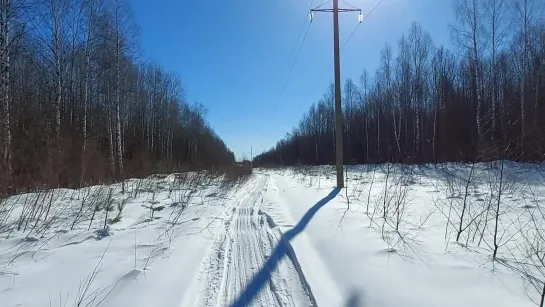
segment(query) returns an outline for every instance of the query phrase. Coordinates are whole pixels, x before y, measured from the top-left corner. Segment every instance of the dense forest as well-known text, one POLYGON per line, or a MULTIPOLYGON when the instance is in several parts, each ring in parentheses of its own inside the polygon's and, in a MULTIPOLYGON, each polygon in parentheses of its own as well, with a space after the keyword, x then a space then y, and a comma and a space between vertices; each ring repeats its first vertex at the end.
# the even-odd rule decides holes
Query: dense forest
POLYGON ((138 29, 127 0, 0 0, 0 193, 35 187, 65 186, 70 187, 118 180, 164 170, 207 168, 234 162, 234 155, 206 123, 204 106, 187 102, 180 78, 141 56, 138 41, 138 29))
MULTIPOLYGON (((358 82, 350 79, 346 80, 342 89, 344 156, 345 163, 369 163, 396 162, 413 163, 507 159, 522 161, 544 161, 545 153, 545 6, 543 0, 457 0, 453 3, 457 21, 451 27, 453 51, 441 46, 435 46, 428 32, 415 22, 397 43, 397 55, 393 54, 392 47, 386 43, 380 54, 380 64, 373 78, 364 70, 358 82)), ((329 90, 302 118, 298 126, 273 148, 256 157, 254 162, 259 165, 327 164, 334 162, 335 142, 334 92, 331 85, 329 90)))

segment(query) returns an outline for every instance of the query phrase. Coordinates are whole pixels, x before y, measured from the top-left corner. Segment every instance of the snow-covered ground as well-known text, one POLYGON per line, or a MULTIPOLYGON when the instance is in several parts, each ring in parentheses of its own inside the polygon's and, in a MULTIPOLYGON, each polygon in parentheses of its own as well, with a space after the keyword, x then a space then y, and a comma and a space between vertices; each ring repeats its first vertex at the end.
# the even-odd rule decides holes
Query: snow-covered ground
POLYGON ((126 181, 124 194, 119 184, 74 190, 60 189, 14 196, 0 202, 0 306, 269 306, 535 306, 540 297, 544 270, 538 260, 543 254, 539 233, 545 226, 540 205, 545 201, 545 186, 539 166, 505 162, 501 173, 501 164, 418 166, 385 165, 348 167, 346 189, 336 190, 334 170, 328 167, 270 170, 257 169, 247 181, 233 185, 224 185, 221 179, 195 173, 157 176, 126 181), (495 244, 497 248, 496 261, 492 260, 495 244))

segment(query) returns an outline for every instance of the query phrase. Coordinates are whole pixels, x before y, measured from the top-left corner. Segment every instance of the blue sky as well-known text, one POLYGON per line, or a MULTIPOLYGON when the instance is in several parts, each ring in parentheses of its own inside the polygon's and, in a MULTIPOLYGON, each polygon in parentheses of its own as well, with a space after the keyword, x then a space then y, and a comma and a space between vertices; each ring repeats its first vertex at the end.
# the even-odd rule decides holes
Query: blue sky
MULTIPOLYGON (((167 70, 177 73, 182 78, 189 101, 202 103, 208 110, 208 122, 239 159, 243 156, 250 157, 250 146, 254 155, 271 147, 297 124, 302 114, 323 95, 333 77, 333 70, 329 68, 333 60, 332 29, 332 15, 328 13, 318 13, 312 22, 287 86, 282 90, 290 68, 292 57, 303 23, 308 21, 309 0, 131 0, 132 8, 141 31, 139 38, 143 56, 158 62, 167 70)), ((395 48, 401 35, 407 32, 411 23, 416 20, 430 33, 436 45, 451 45, 448 25, 454 20, 452 0, 384 0, 380 6, 363 22, 341 53, 341 79, 358 79, 364 68, 373 76, 378 63, 380 50, 387 42, 395 48)), ((341 46, 357 25, 357 13, 346 13, 340 15, 340 40, 341 46)), ((351 4, 363 10, 364 14, 373 8, 380 0, 346 0, 351 4)), ((318 6, 322 0, 313 0, 313 7, 318 6)), ((341 1, 340 6, 347 6, 341 1)))

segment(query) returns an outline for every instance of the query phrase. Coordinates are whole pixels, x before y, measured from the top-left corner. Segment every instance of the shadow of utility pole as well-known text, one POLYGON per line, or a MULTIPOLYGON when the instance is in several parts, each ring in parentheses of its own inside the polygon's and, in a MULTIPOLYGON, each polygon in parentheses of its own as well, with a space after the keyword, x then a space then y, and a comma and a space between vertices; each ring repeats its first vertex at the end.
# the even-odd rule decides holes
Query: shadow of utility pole
MULTIPOLYGON (((271 254, 261 269, 257 272, 237 299, 233 302, 232 307, 243 307, 249 305, 250 303, 257 295, 266 283, 282 258, 285 257, 291 248, 289 245, 289 241, 302 232, 313 217, 318 211, 322 207, 335 197, 340 192, 341 188, 335 188, 326 196, 309 209, 297 224, 283 235, 271 254)), ((311 301, 314 301, 314 297, 310 297, 311 301)), ((316 306, 316 302, 312 305, 316 306)))

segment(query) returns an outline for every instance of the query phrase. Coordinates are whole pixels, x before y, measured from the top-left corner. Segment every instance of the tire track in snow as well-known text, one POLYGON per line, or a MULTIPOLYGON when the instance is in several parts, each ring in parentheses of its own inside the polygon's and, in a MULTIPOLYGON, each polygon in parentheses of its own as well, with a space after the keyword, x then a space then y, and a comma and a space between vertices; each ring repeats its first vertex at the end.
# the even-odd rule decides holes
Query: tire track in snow
MULTIPOLYGON (((263 191, 267 188, 268 176, 256 175, 258 177, 250 183, 250 188, 241 199, 230 219, 226 223, 226 232, 219 236, 215 242, 211 253, 202 273, 204 277, 201 286, 200 298, 195 306, 218 307, 227 307, 237 298, 256 273, 263 265, 274 248, 282 237, 278 229, 272 229, 276 226, 269 221, 269 217, 260 210, 263 191)), ((297 263, 293 261, 294 257, 290 256, 282 259, 276 269, 271 273, 266 286, 262 289, 252 301, 251 306, 271 307, 276 306, 288 307, 309 306, 316 306, 314 298, 297 263)))

